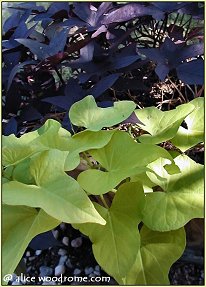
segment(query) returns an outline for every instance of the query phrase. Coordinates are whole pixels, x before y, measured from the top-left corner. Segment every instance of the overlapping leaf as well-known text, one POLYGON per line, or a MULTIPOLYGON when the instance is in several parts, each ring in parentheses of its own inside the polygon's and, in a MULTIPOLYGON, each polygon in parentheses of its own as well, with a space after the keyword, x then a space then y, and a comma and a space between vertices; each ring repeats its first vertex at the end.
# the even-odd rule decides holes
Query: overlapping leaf
POLYGON ((136 110, 135 113, 138 118, 144 125, 138 124, 141 128, 149 133, 149 135, 143 135, 139 138, 140 142, 145 143, 156 144, 168 140, 172 138, 176 135, 178 129, 182 122, 195 108, 193 104, 189 103, 177 107, 175 110, 167 111, 163 112, 154 107, 150 107, 142 109, 136 110))
POLYGON ((78 176, 78 181, 83 189, 92 194, 103 194, 107 192, 116 186, 124 179, 133 175, 144 172, 146 169, 147 164, 162 156, 162 157, 167 158, 171 158, 167 151, 157 146, 148 144, 145 149, 145 145, 136 143, 126 132, 117 131, 113 136, 109 143, 104 147, 100 149, 92 150, 91 149, 90 153, 95 160, 101 164, 105 171, 91 169, 83 172, 78 176))
POLYGON ((186 244, 185 239, 185 233, 184 228, 179 229, 174 231, 164 232, 160 232, 149 230, 146 226, 142 226, 140 233, 141 243, 140 249, 136 256, 136 260, 133 266, 124 279, 118 283, 124 282, 125 285, 169 285, 168 273, 173 263, 179 259, 183 252, 186 244))
POLYGON ((87 131, 84 131, 74 135, 70 140, 67 146, 67 148, 69 151, 65 164, 65 170, 67 171, 72 170, 78 166, 80 162, 80 156, 79 154, 88 150, 93 149, 98 149, 103 147, 108 144, 112 137, 115 132, 115 130, 109 131, 100 131, 96 132, 85 130, 87 131))
POLYGON ((71 108, 69 112, 69 116, 71 121, 74 125, 86 127, 88 129, 92 131, 96 131, 100 130, 104 127, 109 127, 117 124, 129 117, 134 110, 136 106, 134 102, 130 101, 115 102, 114 107, 104 108, 99 108, 96 103, 92 96, 87 96, 82 100, 74 104, 71 108))
POLYGON ((95 206, 98 211, 106 221, 106 225, 102 226, 95 224, 90 224, 74 225, 74 227, 79 229, 83 233, 90 237, 93 244, 93 252, 97 261, 107 273, 116 278, 126 275, 134 263, 137 252, 138 253, 140 246, 140 240, 137 226, 140 221, 142 216, 141 214, 144 203, 144 193, 141 185, 137 183, 124 183, 118 190, 113 201, 112 205, 109 210, 102 207, 97 204, 95 206))
POLYGON ((187 222, 193 218, 202 218, 204 215, 204 167, 201 165, 196 163, 191 159, 185 155, 179 155, 174 159, 175 163, 180 169, 179 173, 170 175, 166 171, 163 165, 169 163, 161 158, 147 166, 162 178, 157 177, 154 173, 147 172, 147 174, 152 181, 162 188, 163 191, 154 192, 146 194, 146 203, 145 205, 143 221, 150 229, 158 231, 165 231, 174 230, 184 226, 187 222))
POLYGON ((63 152, 54 149, 48 150, 41 153, 32 158, 30 165, 30 172, 36 184, 27 184, 17 181, 11 181, 4 184, 3 189, 3 203, 11 205, 24 205, 32 207, 40 207, 51 216, 65 222, 73 223, 96 222, 102 224, 106 223, 98 213, 97 213, 88 197, 76 181, 64 173, 64 164, 67 156, 67 152, 63 152))
POLYGON ((184 63, 176 68, 178 77, 183 83, 188 84, 192 84, 203 85, 204 83, 204 64, 203 60, 199 59, 200 60, 196 60, 184 63))
POLYGON ((22 137, 18 138, 13 135, 7 137, 3 135, 3 165, 6 166, 10 165, 14 165, 18 163, 28 157, 38 152, 52 148, 57 148, 64 151, 69 150, 67 148, 70 138, 70 133, 61 127, 60 123, 54 120, 48 120, 44 125, 37 130, 23 135, 22 137))
POLYGON ((190 148, 203 141, 204 141, 204 98, 197 98, 189 102, 195 106, 195 110, 184 119, 184 120, 187 125, 187 129, 180 126, 177 133, 173 139, 171 141, 174 145, 184 152, 185 151, 190 148))
MULTIPOLYGON (((157 66, 155 70, 161 81, 164 81, 165 77, 166 77, 170 70, 177 68, 182 62, 189 58, 195 57, 204 53, 204 48, 203 43, 190 45, 186 46, 183 46, 183 44, 175 44, 171 39, 167 37, 164 42, 159 48, 139 49, 139 52, 143 54, 149 58, 150 59, 157 63, 157 66)), ((180 70, 182 69, 184 68, 180 68, 180 70)))
MULTIPOLYGON (((3 205, 3 215, 2 213, 3 221, 3 227, 2 250, 2 259, 3 257, 2 266, 2 276, 8 274, 13 274, 27 247, 29 243, 36 235, 46 231, 51 230, 62 222, 50 216, 41 209, 38 211, 34 208, 18 205, 20 206, 15 206, 3 205)), ((2 282, 4 284, 8 282, 2 282)))

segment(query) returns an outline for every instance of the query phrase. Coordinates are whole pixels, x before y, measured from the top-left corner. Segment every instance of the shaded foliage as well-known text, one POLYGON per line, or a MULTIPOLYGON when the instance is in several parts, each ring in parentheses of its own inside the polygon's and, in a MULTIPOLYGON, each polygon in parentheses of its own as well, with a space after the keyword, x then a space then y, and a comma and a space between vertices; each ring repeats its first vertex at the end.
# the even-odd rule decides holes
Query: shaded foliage
POLYGON ((96 98, 99 106, 112 105, 112 101, 125 99, 126 95, 117 94, 116 91, 133 90, 147 90, 144 79, 145 67, 153 63, 152 70, 156 73, 157 81, 163 81, 169 75, 186 84, 203 85, 203 30, 201 24, 204 8, 202 3, 194 2, 145 2, 122 4, 115 2, 78 2, 74 3, 60 2, 52 2, 47 9, 35 2, 26 2, 8 8, 12 14, 4 23, 2 40, 3 54, 3 116, 4 120, 3 127, 5 136, 13 133, 18 135, 42 125, 46 119, 52 117, 61 121, 64 127, 71 130, 71 126, 68 116, 68 111, 72 104, 90 94, 96 98), (65 72, 72 76, 69 80, 64 77, 65 72), (194 18, 196 22, 195 28, 192 24, 194 18))

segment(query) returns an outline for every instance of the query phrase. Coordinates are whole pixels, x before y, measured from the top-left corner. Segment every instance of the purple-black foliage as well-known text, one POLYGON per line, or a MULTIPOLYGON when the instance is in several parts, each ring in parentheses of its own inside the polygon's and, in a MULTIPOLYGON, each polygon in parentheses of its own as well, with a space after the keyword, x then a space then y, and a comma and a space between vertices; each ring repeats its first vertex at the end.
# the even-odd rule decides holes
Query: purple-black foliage
POLYGON ((3 48, 3 117, 8 121, 3 126, 5 135, 13 133, 18 135, 24 127, 24 123, 36 121, 40 124, 53 113, 63 113, 62 125, 71 131, 71 124, 68 117, 68 111, 72 104, 89 94, 95 97, 99 106, 111 106, 116 97, 113 92, 116 89, 123 92, 129 89, 144 91, 148 89, 144 84, 143 78, 145 65, 152 61, 156 66, 155 71, 162 82, 170 72, 186 84, 203 84, 203 61, 201 57, 203 53, 203 30, 201 26, 190 28, 189 21, 187 29, 177 21, 169 22, 169 16, 174 12, 181 17, 185 14, 191 15, 191 19, 203 19, 203 3, 195 2, 140 2, 124 4, 117 2, 52 2, 47 10, 36 2, 25 2, 9 8, 12 13, 3 26, 2 44, 3 48), (63 76, 62 70, 71 69, 72 77, 66 82, 63 76), (39 23, 42 31, 36 31, 39 23), (25 22, 29 22, 29 29, 25 22), (151 29, 157 32, 152 34, 151 29), (133 78, 129 77, 132 72, 133 78), (192 45, 191 40, 195 41, 192 45))

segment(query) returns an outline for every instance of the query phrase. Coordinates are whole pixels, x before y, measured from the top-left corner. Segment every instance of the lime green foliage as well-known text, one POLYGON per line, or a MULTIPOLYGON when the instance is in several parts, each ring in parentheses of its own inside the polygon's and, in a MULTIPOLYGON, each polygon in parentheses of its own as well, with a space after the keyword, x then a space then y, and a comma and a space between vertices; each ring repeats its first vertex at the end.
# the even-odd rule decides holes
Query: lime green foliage
POLYGON ((161 232, 153 231, 149 229, 145 226, 143 226, 140 232, 141 244, 140 248, 136 256, 136 260, 130 271, 128 273, 126 277, 122 280, 124 284, 129 285, 160 285, 160 281, 162 285, 169 285, 168 275, 167 275, 172 264, 179 259, 183 252, 186 244, 185 239, 185 233, 184 228, 179 229, 174 231, 165 232, 161 232))
POLYGON ((135 111, 136 115, 143 124, 138 124, 141 128, 150 134, 143 135, 139 138, 140 142, 144 143, 157 144, 170 139, 176 135, 178 129, 185 117, 189 114, 194 110, 194 106, 189 103, 177 107, 176 109, 169 111, 163 112, 154 107, 150 107, 143 109, 135 111))
POLYGON ((31 185, 16 181, 11 181, 4 184, 3 193, 3 203, 13 205, 24 205, 32 207, 37 207, 41 208, 51 216, 61 221, 72 223, 95 222, 102 224, 106 223, 99 215, 94 208, 91 202, 85 193, 74 179, 66 175, 64 171, 64 164, 67 153, 65 154, 57 150, 51 150, 49 151, 45 151, 40 154, 37 154, 32 160, 30 164, 30 173, 36 183, 31 185), (17 192, 19 196, 16 196, 17 192))
POLYGON ((100 163, 105 170, 106 171, 96 170, 87 170, 81 173, 78 178, 78 181, 82 188, 86 190, 89 194, 103 194, 114 188, 116 186, 124 179, 138 173, 142 173, 145 169, 148 164, 161 156, 167 158, 171 158, 168 152, 162 148, 154 145, 147 145, 145 150, 145 145, 136 143, 127 133, 121 131, 117 131, 113 136, 110 142, 104 147, 100 149, 92 150, 90 152, 94 159, 100 163))
POLYGON ((187 129, 180 126, 177 133, 173 139, 171 140, 174 145, 179 148, 183 152, 199 143, 204 141, 204 98, 196 98, 189 103, 191 103, 195 106, 195 110, 190 114, 184 120, 187 125, 187 129))
POLYGON ((95 132, 86 130, 84 131, 74 135, 70 140, 67 147, 69 151, 69 153, 65 163, 65 170, 70 171, 68 170, 72 170, 77 167, 80 163, 80 158, 79 154, 81 153, 95 148, 96 149, 104 147, 111 139, 112 136, 115 132, 115 130, 109 131, 101 131, 95 132))
POLYGON ((104 127, 109 127, 117 124, 128 118, 132 113, 135 109, 136 105, 131 101, 127 101, 115 102, 113 107, 106 108, 102 108, 98 107, 93 96, 88 96, 76 103, 72 106, 69 112, 69 116, 73 124, 77 126, 81 126, 86 128, 89 130, 96 131, 100 130, 104 127))
POLYGON ((170 176, 163 167, 165 163, 165 160, 159 159, 148 166, 152 169, 160 176, 165 179, 157 178, 154 173, 147 172, 147 174, 154 183, 162 188, 166 192, 158 192, 148 193, 146 196, 146 202, 143 221, 147 226, 153 230, 162 231, 167 231, 176 229, 184 226, 187 222, 193 218, 200 218, 204 217, 204 167, 201 165, 196 163, 185 155, 181 155, 173 159, 181 172, 170 176))
POLYGON ((135 108, 135 104, 131 102, 121 102, 115 103, 114 107, 102 109, 97 107, 93 97, 89 96, 75 104, 70 111, 71 120, 73 124, 82 126, 88 129, 73 135, 61 127, 60 123, 54 120, 48 120, 41 128, 17 138, 13 135, 3 137, 3 189, 2 193, 3 207, 3 274, 13 273, 27 246, 34 236, 53 228, 63 221, 72 224, 83 233, 89 236, 93 244, 93 252, 97 261, 105 271, 116 279, 119 284, 144 285, 155 285, 168 284, 168 274, 170 266, 181 256, 185 246, 185 236, 183 227, 190 219, 203 216, 203 205, 204 201, 203 192, 203 166, 196 163, 184 154, 180 154, 173 150, 169 152, 156 144, 169 140, 183 151, 195 145, 203 140, 203 99, 196 99, 171 111, 165 113, 154 108, 148 108, 136 111, 136 115, 143 123, 140 128, 150 133, 134 139, 129 133, 115 129, 111 130, 101 130, 102 127, 109 127, 119 123, 130 115, 135 108), (180 126, 183 120, 187 123, 188 130, 180 126), (115 196, 112 200, 111 193, 115 196))
POLYGON ((50 149, 51 148, 56 148, 60 150, 67 150, 67 146, 69 142, 70 138, 70 133, 62 128, 61 127, 60 123, 54 120, 48 120, 42 127, 35 131, 25 134, 20 138, 16 138, 13 134, 9 136, 3 136, 2 143, 3 147, 2 152, 3 150, 3 165, 5 166, 14 165, 29 157, 38 152, 50 149))
POLYGON ((137 183, 124 183, 118 190, 111 206, 108 210, 98 205, 95 205, 97 209, 106 221, 106 225, 102 226, 95 224, 91 224, 75 225, 74 227, 78 228, 82 232, 89 236, 93 244, 93 249, 94 255, 99 264, 103 267, 105 271, 117 279, 118 278, 126 275, 134 263, 136 255, 140 247, 140 240, 137 226, 140 222, 142 218, 142 210, 144 206, 144 193, 141 185, 137 183))
MULTIPOLYGON (((2 249, 2 256, 3 260, 2 269, 2 277, 7 274, 12 274, 16 268, 26 248, 32 239, 37 235, 52 229, 60 224, 60 221, 50 216, 41 209, 38 211, 34 208, 23 206, 15 206, 3 205, 2 212, 3 210, 2 217, 3 221, 2 224, 3 228, 2 249)), ((1 282, 4 284, 6 282, 1 282)))

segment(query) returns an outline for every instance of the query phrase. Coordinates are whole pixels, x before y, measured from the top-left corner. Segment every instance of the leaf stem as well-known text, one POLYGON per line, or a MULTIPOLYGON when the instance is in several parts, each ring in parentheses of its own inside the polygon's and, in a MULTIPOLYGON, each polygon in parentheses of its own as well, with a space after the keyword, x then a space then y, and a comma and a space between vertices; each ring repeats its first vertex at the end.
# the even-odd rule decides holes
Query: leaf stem
POLYGON ((107 204, 105 198, 104 200, 104 195, 100 194, 100 197, 103 204, 108 210, 109 208, 109 206, 107 204))

